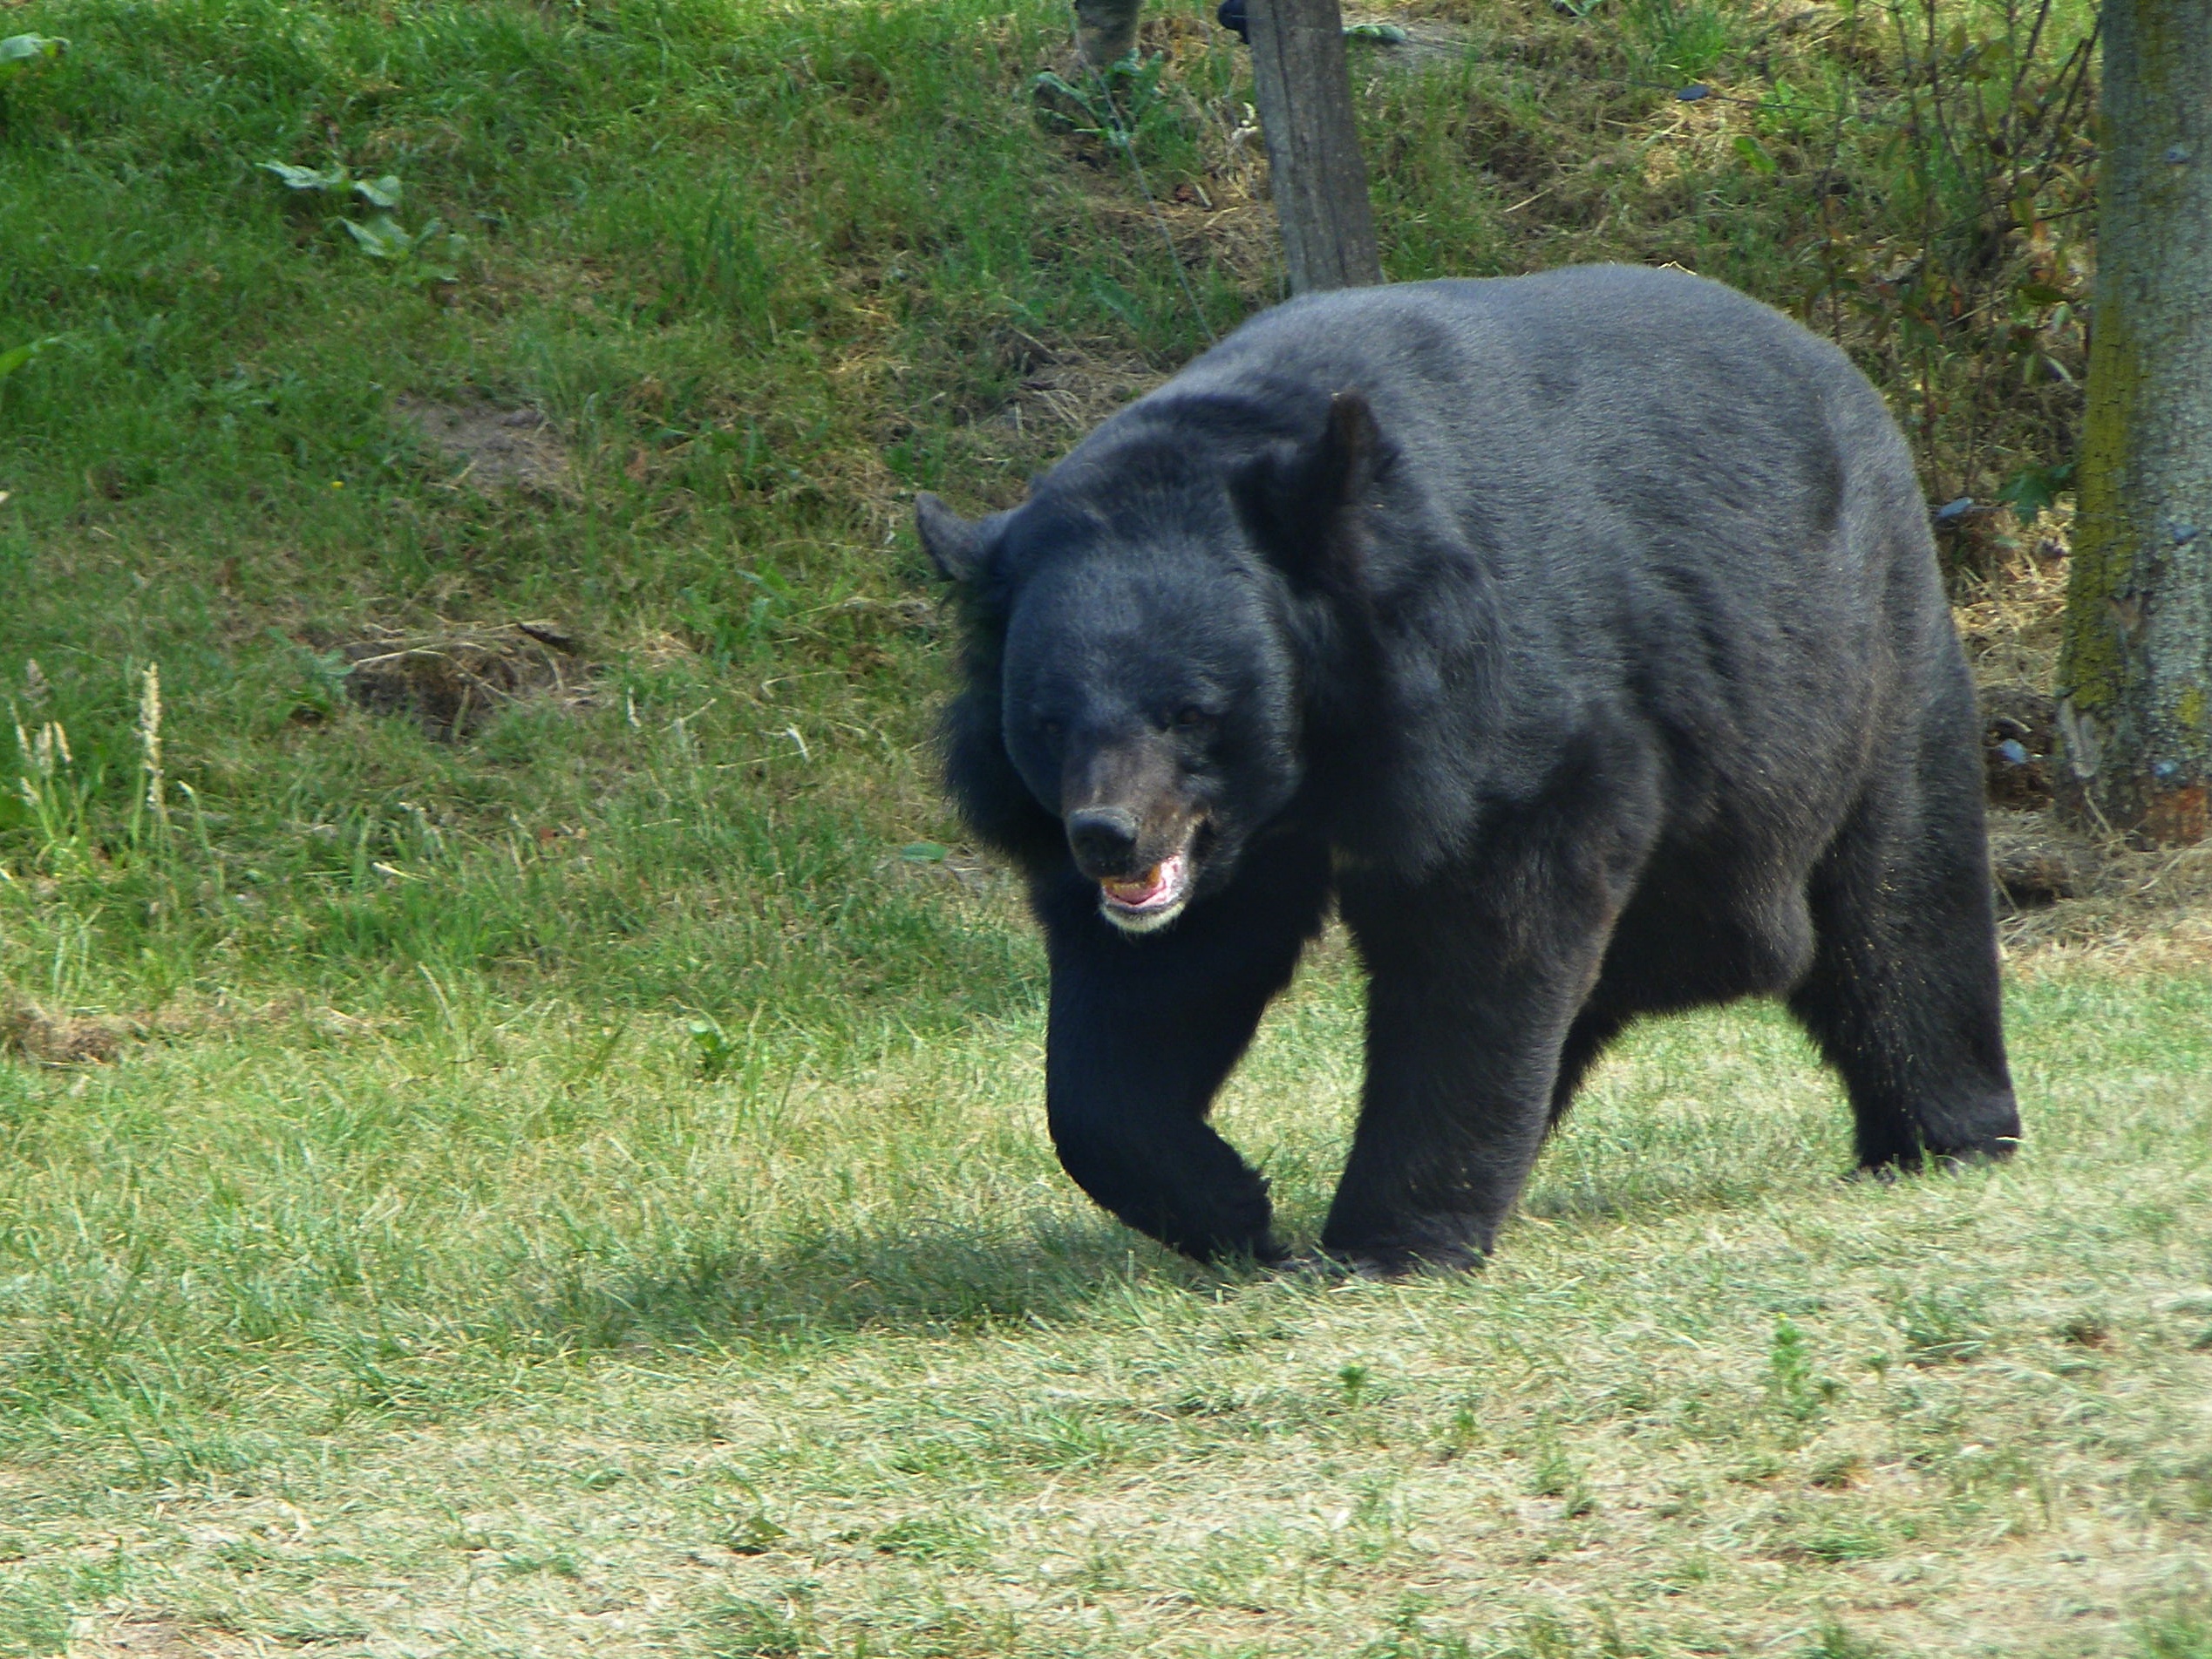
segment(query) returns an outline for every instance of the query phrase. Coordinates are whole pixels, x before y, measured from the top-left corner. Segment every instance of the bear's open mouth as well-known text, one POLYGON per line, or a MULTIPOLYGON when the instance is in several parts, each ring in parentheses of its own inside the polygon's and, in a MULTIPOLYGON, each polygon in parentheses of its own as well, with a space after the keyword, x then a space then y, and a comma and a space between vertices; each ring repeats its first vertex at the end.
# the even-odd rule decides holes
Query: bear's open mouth
POLYGON ((1189 895, 1191 885, 1191 860, 1187 851, 1174 853, 1133 878, 1100 880, 1101 908, 1107 920, 1126 931, 1145 932, 1163 925, 1180 913, 1189 895))

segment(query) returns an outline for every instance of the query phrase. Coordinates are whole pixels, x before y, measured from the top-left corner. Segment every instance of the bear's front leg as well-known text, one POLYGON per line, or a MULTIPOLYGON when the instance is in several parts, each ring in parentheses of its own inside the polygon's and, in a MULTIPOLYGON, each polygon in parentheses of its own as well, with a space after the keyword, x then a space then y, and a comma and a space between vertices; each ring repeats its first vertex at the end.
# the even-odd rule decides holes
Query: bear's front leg
POLYGON ((1538 861, 1408 889, 1345 886, 1341 903, 1370 973, 1366 1080, 1353 1146, 1323 1234, 1324 1252, 1363 1271, 1387 1275, 1424 1268, 1465 1268, 1480 1261, 1526 1180, 1548 1128, 1563 1044, 1598 972, 1616 909, 1617 885, 1601 880, 1566 880, 1538 861))
POLYGON ((1215 1092, 1248 1044, 1267 1002, 1288 982, 1304 944, 1319 928, 1330 895, 1326 849, 1318 843, 1283 836, 1249 852, 1226 891, 1197 900, 1167 928, 1138 936, 1122 932, 1099 914, 1098 887, 1070 868, 1033 877, 1032 896, 1046 932, 1052 971, 1047 1057, 1048 1118, 1062 1166, 1092 1198, 1126 1223, 1201 1260, 1243 1254, 1270 1261, 1283 1255, 1271 1236, 1266 1183, 1204 1120, 1215 1092))

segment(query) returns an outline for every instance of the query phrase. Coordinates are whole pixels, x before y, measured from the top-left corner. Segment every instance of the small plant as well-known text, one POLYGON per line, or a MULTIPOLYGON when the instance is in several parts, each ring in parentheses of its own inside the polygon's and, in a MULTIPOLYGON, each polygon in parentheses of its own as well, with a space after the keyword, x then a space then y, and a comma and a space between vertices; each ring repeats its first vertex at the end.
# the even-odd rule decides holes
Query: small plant
POLYGON ((735 1523, 725 1541, 727 1548, 736 1554, 743 1556, 758 1556, 778 1547, 789 1537, 788 1530, 768 1518, 765 1513, 756 1511, 735 1523))
POLYGON ((2032 524, 2039 513, 2053 507, 2060 494, 2071 489, 2075 466, 2072 461, 2051 466, 2029 465, 2019 469, 1997 491, 1997 500, 2011 507, 2022 525, 2032 524))
POLYGON ((1711 72, 1729 51, 1734 43, 1728 20, 1717 8, 1703 0, 1642 0, 1630 11, 1633 27, 1643 36, 1653 65, 1676 78, 1691 82, 1711 72))
POLYGON ((1592 1514, 1598 1506, 1580 1468, 1560 1447, 1549 1445, 1540 1453, 1530 1472, 1528 1489, 1533 1496, 1561 1499, 1564 1516, 1569 1520, 1592 1514))
POLYGON ((374 180, 355 178, 344 165, 321 169, 299 167, 276 161, 257 163, 260 169, 272 173, 295 192, 356 196, 373 208, 389 210, 398 207, 402 193, 402 181, 395 175, 385 175, 374 180))
POLYGON ((73 774, 74 759, 65 725, 56 719, 39 723, 34 731, 27 731, 19 713, 15 714, 14 727, 22 767, 16 791, 27 811, 37 841, 38 863, 53 874, 72 873, 82 861, 85 836, 85 792, 73 774))
POLYGON ((1920 1367, 1973 1361, 1982 1356, 1989 1348, 1991 1331, 1976 1300, 1956 1293, 1929 1289, 1906 1296, 1896 1316, 1905 1340, 1908 1362, 1920 1367))
POLYGON ((1882 1659, 1888 1650, 1875 1643, 1852 1632, 1837 1621, 1828 1620, 1823 1622, 1809 1643, 1799 1650, 1799 1659, 1882 1659))
POLYGON ((733 1040, 718 1023, 709 1016, 689 1020, 685 1029, 691 1040, 698 1075, 702 1081, 715 1081, 728 1074, 741 1059, 742 1047, 733 1040))
POLYGON ((466 251, 466 240, 445 228, 442 220, 432 218, 418 231, 409 233, 394 216, 404 193, 402 180, 391 173, 371 179, 356 177, 343 164, 318 169, 271 160, 256 164, 303 197, 336 197, 350 207, 357 202, 372 211, 365 220, 338 214, 329 222, 344 230, 364 255, 406 269, 416 281, 447 282, 459 280, 452 263, 432 263, 433 259, 456 263, 466 251))
POLYGON ((1478 1418, 1472 1404, 1463 1404, 1456 1407, 1439 1451, 1440 1457, 1448 1459, 1463 1456, 1475 1445, 1479 1433, 1478 1418))
MULTIPOLYGON (((140 718, 137 729, 141 746, 141 766, 147 782, 141 802, 144 811, 151 814, 153 833, 165 851, 170 829, 166 774, 164 770, 161 731, 163 709, 158 663, 149 664, 142 676, 140 718)), ((139 842, 143 823, 136 808, 133 813, 132 840, 139 842)))
POLYGON ((1160 107, 1164 98, 1160 82, 1167 61, 1164 55, 1141 59, 1133 54, 1093 73, 1087 90, 1048 70, 1038 75, 1031 83, 1040 119, 1055 129, 1083 136, 1099 138, 1118 147, 1132 146, 1147 118, 1160 107))
POLYGON ((0 38, 0 86, 5 86, 6 83, 58 58, 69 45, 67 39, 26 33, 0 38))
POLYGON ((1785 1316, 1777 1320, 1770 1348, 1768 1390, 1781 1411, 1795 1422, 1805 1423, 1817 1416, 1825 1404, 1838 1392, 1841 1386, 1834 1378, 1815 1375, 1809 1347, 1803 1331, 1785 1316))
POLYGON ((53 335, 33 339, 0 352, 0 380, 5 379, 27 365, 46 351, 65 343, 65 336, 53 335))
POLYGON ((710 1611, 699 1650, 715 1659, 795 1659, 813 1644, 807 1626, 784 1611, 756 1600, 732 1597, 710 1611))
POLYGON ((2167 1613, 2143 1621, 2135 1628, 2136 1650, 2143 1659, 2212 1659, 2212 1617, 2201 1606, 2181 1601, 2167 1613))
POLYGON ((1359 1650, 1358 1659, 1474 1659, 1474 1648, 1464 1635, 1433 1629, 1420 1615, 1428 1609, 1424 1603, 1417 1602, 1401 1608, 1391 1620, 1389 1635, 1359 1650))
POLYGON ((884 1527, 873 1535, 873 1547, 879 1554, 919 1561, 944 1561, 975 1567, 988 1559, 988 1534, 979 1524, 960 1514, 943 1513, 909 1516, 884 1527))

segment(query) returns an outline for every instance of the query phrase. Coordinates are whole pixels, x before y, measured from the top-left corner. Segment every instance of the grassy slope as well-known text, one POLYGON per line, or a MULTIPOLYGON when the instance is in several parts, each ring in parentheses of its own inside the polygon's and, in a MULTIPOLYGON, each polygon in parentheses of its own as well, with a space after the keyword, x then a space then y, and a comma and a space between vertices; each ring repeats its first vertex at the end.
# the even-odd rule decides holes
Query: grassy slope
MULTIPOLYGON (((918 484, 1004 502, 1097 406, 1194 350, 1203 334, 1111 154, 1036 136, 1021 89, 1060 38, 1049 6, 296 6, 187 2, 17 5, 5 26, 69 36, 65 58, 0 91, 0 343, 58 332, 66 343, 0 384, 0 684, 27 725, 62 722, 74 758, 0 811, 0 974, 10 1001, 133 1018, 146 1035, 113 1068, 0 1072, 0 1652, 206 1648, 917 1654, 2204 1651, 2182 1606, 2212 1499, 2196 1410, 2207 1377, 2206 983, 2045 976, 2020 989, 2017 1024, 2038 1146, 2015 1171, 1891 1189, 1834 1186, 1843 1152, 1833 1092, 1772 1019, 1732 1014, 1642 1036, 1556 1150, 1498 1268, 1467 1284, 1325 1288, 1194 1276, 1096 1220, 1053 1171, 1036 1121, 1038 961, 997 880, 960 857, 928 777, 926 710, 946 654, 899 506, 918 484), (337 649, 380 624, 425 631, 520 617, 556 621, 598 665, 584 706, 526 700, 457 745, 349 704, 337 649), (450 287, 374 265, 252 165, 269 158, 401 175, 411 228, 436 213, 470 239, 450 287), (572 459, 567 485, 535 496, 475 492, 391 411, 402 395, 544 409, 572 459), (160 662, 172 822, 140 808, 139 670, 160 662)), ((1440 8, 1476 51, 1364 85, 1394 275, 1485 271, 1592 255, 1678 259, 1787 298, 1799 274, 1788 190, 1732 164, 1727 126, 1625 80, 1687 73, 1682 6, 1572 20, 1509 4, 1440 8)), ((1235 139, 1238 58, 1188 8, 1154 27, 1174 63, 1142 143, 1207 316, 1226 327, 1274 282, 1235 139)), ((1354 987, 1331 954, 1273 1027, 1227 1110, 1307 1230, 1324 1202, 1356 1064, 1354 987)), ((1728 9, 1719 37, 1741 58, 1786 48, 1728 9)))

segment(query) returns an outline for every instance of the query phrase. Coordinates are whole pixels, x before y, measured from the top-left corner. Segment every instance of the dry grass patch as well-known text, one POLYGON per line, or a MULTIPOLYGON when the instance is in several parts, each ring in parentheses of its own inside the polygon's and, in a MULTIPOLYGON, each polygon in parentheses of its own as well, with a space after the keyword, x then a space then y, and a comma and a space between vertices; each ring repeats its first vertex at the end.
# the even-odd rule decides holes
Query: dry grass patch
POLYGON ((340 649, 348 667, 344 687, 355 704, 372 713, 411 715, 433 738, 452 739, 467 736, 503 708, 525 698, 540 698, 567 708, 592 704, 594 671, 579 641, 548 622, 520 622, 491 627, 444 626, 425 630, 373 626, 340 649))
POLYGON ((0 1003, 0 1055, 18 1058, 37 1065, 65 1067, 111 1062, 116 1058, 129 1031, 120 1022, 105 1017, 51 1013, 31 1003, 0 1003))

